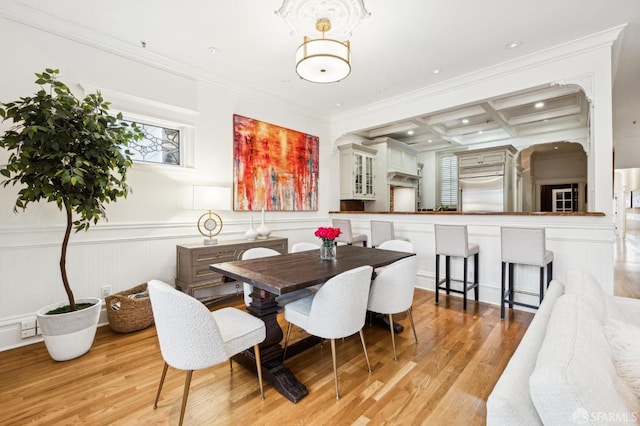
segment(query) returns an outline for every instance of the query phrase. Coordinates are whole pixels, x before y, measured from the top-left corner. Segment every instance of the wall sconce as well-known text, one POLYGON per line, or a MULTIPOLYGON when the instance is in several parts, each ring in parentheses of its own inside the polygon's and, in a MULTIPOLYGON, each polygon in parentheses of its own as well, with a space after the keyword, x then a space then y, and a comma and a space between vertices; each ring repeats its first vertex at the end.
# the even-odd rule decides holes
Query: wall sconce
POLYGON ((198 231, 205 237, 204 245, 215 245, 218 241, 215 237, 221 232, 223 225, 221 217, 213 211, 229 210, 231 205, 231 188, 227 187, 204 186, 196 185, 193 188, 193 210, 209 210, 200 216, 197 222, 198 231))

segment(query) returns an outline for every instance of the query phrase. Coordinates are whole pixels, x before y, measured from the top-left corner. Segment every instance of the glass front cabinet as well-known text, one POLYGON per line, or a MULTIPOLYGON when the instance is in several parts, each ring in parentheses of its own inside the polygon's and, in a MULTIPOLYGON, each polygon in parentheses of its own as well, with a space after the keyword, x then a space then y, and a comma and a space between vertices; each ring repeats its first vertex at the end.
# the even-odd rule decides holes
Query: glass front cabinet
POLYGON ((339 146, 341 171, 340 180, 341 184, 340 195, 341 200, 375 200, 375 160, 376 150, 356 144, 348 144, 339 146))

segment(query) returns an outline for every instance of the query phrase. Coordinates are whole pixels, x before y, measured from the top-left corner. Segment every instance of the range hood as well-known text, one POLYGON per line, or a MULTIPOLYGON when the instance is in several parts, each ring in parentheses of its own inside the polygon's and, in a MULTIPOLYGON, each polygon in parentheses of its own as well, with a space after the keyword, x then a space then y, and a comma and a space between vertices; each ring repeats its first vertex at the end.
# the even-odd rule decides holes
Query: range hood
POLYGON ((396 171, 389 171, 387 174, 387 183, 391 186, 405 187, 416 188, 418 185, 419 175, 409 174, 404 172, 396 171))

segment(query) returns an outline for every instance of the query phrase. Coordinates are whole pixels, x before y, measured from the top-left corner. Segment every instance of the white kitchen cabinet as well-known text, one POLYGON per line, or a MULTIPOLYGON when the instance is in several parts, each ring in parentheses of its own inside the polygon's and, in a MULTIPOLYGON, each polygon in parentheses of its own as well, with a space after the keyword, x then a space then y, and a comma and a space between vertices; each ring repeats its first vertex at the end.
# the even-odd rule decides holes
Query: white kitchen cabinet
POLYGON ((496 149, 491 148, 487 151, 480 150, 474 151, 470 151, 463 153, 457 153, 458 159, 458 166, 459 168, 497 164, 504 164, 507 159, 507 152, 504 148, 496 149))
POLYGON ((340 163, 341 167, 340 176, 340 200, 375 200, 375 162, 376 150, 356 144, 347 144, 338 147, 340 151, 340 163))
POLYGON ((376 159, 376 178, 375 189, 376 197, 375 202, 371 203, 367 206, 370 211, 394 211, 393 195, 396 188, 411 188, 415 194, 419 177, 417 171, 417 151, 409 146, 393 139, 387 137, 383 137, 372 140, 362 142, 363 145, 377 150, 376 159))

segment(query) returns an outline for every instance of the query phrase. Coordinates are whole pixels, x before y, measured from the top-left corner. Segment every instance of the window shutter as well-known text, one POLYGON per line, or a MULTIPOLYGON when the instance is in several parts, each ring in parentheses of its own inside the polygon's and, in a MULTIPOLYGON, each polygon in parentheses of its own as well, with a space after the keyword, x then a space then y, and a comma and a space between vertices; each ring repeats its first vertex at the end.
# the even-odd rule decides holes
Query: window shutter
POLYGON ((453 155, 448 155, 440 157, 440 205, 457 206, 458 185, 457 174, 457 156, 453 155))

